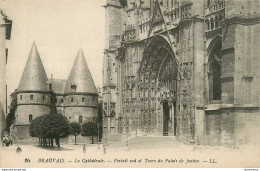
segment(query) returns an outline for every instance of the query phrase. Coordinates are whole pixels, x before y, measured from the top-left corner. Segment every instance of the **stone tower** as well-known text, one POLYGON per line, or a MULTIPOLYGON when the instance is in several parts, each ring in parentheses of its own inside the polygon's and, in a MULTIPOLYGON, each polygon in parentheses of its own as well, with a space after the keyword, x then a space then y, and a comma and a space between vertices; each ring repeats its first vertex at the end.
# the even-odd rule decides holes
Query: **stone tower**
POLYGON ((125 15, 122 11, 123 5, 126 5, 126 1, 121 2, 112 0, 107 0, 105 6, 105 17, 106 15, 105 21, 106 25, 105 34, 105 45, 103 61, 103 92, 102 90, 103 97, 103 101, 104 115, 105 115, 103 123, 104 131, 104 135, 108 135, 108 133, 116 133, 117 123, 116 115, 120 112, 117 112, 117 93, 118 89, 116 88, 117 84, 117 75, 116 56, 118 56, 117 48, 119 44, 121 38, 122 30, 124 23, 121 22, 125 15))
POLYGON ((47 76, 40 57, 35 43, 33 43, 24 71, 17 90, 17 104, 16 119, 15 124, 17 132, 16 133, 18 139, 24 139, 29 138, 29 126, 31 121, 37 117, 45 114, 49 114, 50 110, 50 105, 51 93, 47 84, 48 80, 47 76))
POLYGON ((78 123, 92 122, 93 120, 97 115, 98 100, 98 96, 96 88, 90 72, 86 62, 85 58, 81 49, 80 49, 75 60, 65 86, 64 99, 65 102, 64 107, 64 111, 65 115, 71 123, 72 122, 80 122, 78 123))

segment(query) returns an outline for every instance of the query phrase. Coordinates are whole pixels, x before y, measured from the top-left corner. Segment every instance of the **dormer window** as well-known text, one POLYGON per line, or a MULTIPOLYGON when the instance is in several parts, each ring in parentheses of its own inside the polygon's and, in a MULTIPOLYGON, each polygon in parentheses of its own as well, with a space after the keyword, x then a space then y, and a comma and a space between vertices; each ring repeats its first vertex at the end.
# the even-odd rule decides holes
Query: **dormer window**
POLYGON ((52 84, 49 84, 49 90, 52 90, 52 84))
POLYGON ((71 92, 76 92, 77 85, 71 85, 71 92))

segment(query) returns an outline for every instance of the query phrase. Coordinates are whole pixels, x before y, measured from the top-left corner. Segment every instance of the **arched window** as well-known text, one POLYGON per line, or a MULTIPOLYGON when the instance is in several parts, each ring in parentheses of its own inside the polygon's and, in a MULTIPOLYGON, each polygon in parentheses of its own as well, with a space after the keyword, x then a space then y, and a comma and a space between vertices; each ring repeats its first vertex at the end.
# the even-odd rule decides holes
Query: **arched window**
POLYGON ((30 123, 33 119, 33 117, 31 113, 29 116, 29 121, 30 123))
POLYGON ((79 116, 79 123, 82 123, 82 116, 79 116))
POLYGON ((213 48, 209 58, 209 99, 210 101, 217 100, 221 100, 221 72, 222 68, 221 64, 222 58, 221 48, 222 46, 221 42, 217 42, 213 48))
POLYGON ((210 20, 211 30, 215 29, 214 28, 214 21, 212 17, 210 20))

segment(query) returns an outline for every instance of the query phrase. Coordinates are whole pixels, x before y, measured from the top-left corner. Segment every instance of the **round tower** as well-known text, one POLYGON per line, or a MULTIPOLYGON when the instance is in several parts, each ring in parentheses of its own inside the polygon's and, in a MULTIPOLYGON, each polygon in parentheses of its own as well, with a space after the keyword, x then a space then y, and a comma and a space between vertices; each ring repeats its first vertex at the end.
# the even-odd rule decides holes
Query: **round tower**
POLYGON ((48 86, 48 79, 40 57, 35 42, 32 46, 24 71, 17 90, 17 103, 16 118, 15 125, 17 130, 16 135, 18 139, 26 139, 30 137, 29 132, 29 126, 31 121, 37 117, 46 114, 50 114, 50 105, 51 93, 48 86))
POLYGON ((64 113, 66 117, 67 117, 70 122, 77 122, 81 124, 84 123, 88 122, 92 122, 95 117, 96 119, 98 110, 97 111, 98 103, 98 94, 95 85, 88 67, 84 56, 82 50, 80 49, 75 60, 72 68, 66 83, 64 95, 64 108, 65 106, 64 113))

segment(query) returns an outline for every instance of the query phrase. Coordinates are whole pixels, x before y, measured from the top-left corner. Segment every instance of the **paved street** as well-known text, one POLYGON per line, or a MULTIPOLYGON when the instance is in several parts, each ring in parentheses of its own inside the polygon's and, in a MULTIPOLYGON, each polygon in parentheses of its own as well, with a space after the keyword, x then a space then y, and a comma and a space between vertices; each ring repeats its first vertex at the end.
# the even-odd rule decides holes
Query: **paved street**
MULTIPOLYGON (((1 164, 1 166, 33 167, 111 167, 132 167, 136 166, 143 167, 150 167, 155 164, 159 167, 212 167, 228 165, 230 167, 238 167, 240 163, 245 168, 245 164, 243 159, 249 155, 253 159, 259 159, 259 152, 246 151, 227 149, 215 147, 196 147, 185 145, 176 141, 175 137, 136 137, 128 140, 128 147, 126 141, 118 143, 112 144, 104 149, 101 143, 99 150, 97 144, 87 144, 86 153, 83 153, 83 145, 62 144, 60 149, 57 148, 53 149, 43 148, 36 145, 21 145, 22 151, 19 155, 16 152, 17 144, 10 147, 4 147, 1 152, 1 158, 5 158, 7 162, 1 164), (158 159, 161 159, 162 163, 158 163, 158 159), (230 163, 231 159, 236 162, 230 163), (184 162, 179 163, 182 159, 184 162), (133 163, 129 163, 131 159, 133 163)), ((247 164, 257 164, 254 160, 247 164)))

